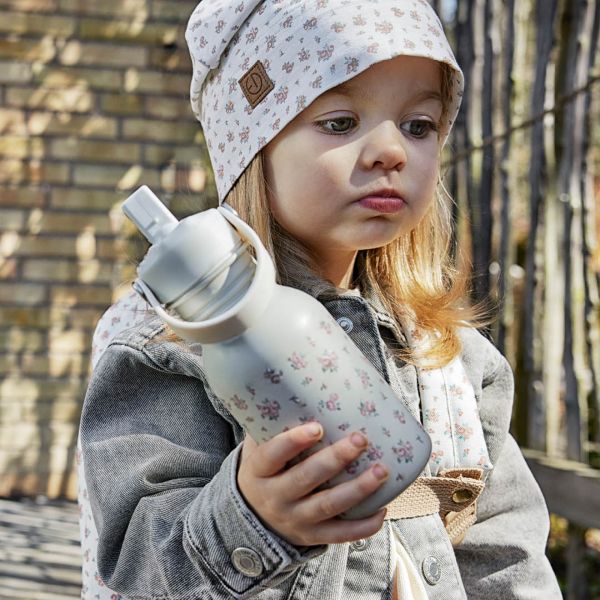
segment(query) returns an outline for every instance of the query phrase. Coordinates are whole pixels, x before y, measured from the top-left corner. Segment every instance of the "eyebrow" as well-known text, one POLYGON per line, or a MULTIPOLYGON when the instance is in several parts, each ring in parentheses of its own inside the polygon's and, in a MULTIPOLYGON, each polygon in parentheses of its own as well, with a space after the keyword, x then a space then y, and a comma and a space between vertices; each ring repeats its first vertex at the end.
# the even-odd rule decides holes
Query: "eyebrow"
MULTIPOLYGON (((332 94, 337 94, 345 96, 356 96, 364 100, 370 99, 374 94, 369 89, 352 83, 348 81, 341 84, 327 91, 332 94)), ((411 99, 415 102, 423 102, 429 100, 433 100, 437 101, 441 104, 443 104, 443 100, 440 92, 430 89, 424 89, 417 92, 411 99)))

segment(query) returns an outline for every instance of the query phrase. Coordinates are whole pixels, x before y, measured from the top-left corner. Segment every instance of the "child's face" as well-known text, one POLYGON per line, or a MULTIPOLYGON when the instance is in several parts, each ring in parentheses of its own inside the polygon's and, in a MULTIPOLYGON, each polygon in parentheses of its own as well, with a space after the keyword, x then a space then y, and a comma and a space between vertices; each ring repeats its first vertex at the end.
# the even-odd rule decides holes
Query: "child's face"
POLYGON ((275 218, 286 230, 312 250, 323 264, 353 259, 357 250, 380 247, 415 228, 433 202, 438 174, 439 146, 436 129, 442 115, 441 88, 441 69, 439 63, 425 58, 402 56, 376 64, 347 82, 321 95, 281 131, 264 149, 270 204, 275 218), (396 198, 383 199, 391 191, 396 198))

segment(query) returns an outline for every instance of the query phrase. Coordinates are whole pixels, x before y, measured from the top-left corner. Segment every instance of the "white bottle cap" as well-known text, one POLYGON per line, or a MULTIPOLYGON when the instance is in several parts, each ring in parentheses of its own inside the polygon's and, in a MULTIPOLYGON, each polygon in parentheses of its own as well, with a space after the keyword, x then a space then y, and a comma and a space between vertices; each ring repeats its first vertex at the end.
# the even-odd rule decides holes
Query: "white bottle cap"
POLYGON ((178 222, 176 218, 148 187, 144 185, 131 195, 124 203, 122 208, 129 219, 133 221, 140 231, 147 239, 152 244, 158 242, 177 226, 178 222))

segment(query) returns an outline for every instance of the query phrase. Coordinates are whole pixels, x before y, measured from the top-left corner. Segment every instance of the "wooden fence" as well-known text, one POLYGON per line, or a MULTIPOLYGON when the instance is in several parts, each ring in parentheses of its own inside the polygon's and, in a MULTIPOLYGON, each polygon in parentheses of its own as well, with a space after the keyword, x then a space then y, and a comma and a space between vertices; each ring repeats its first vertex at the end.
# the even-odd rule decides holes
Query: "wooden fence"
POLYGON ((473 300, 491 298, 497 303, 499 318, 490 335, 512 363, 516 374, 516 404, 512 428, 545 495, 551 512, 569 519, 566 598, 590 599, 589 578, 582 561, 585 528, 600 528, 600 308, 599 297, 600 254, 596 240, 599 229, 597 200, 600 196, 600 73, 598 69, 599 0, 462 0, 433 2, 450 34, 466 78, 466 91, 453 139, 445 154, 447 180, 456 204, 458 247, 473 261, 473 300))

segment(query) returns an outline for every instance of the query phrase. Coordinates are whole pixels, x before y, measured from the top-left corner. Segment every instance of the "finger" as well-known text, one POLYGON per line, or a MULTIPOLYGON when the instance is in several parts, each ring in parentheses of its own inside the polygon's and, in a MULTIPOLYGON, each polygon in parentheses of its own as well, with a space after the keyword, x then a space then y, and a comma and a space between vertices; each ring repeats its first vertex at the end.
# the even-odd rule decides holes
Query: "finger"
POLYGON ((339 515, 355 506, 372 494, 388 479, 389 472, 383 465, 377 463, 352 480, 344 482, 333 487, 319 492, 298 503, 294 508, 294 517, 301 521, 306 520, 313 523, 317 523, 328 520, 339 515))
POLYGON ((323 435, 323 429, 319 423, 312 422, 291 429, 275 436, 270 440, 258 446, 253 453, 253 472, 256 477, 269 477, 281 471, 287 463, 303 451, 317 443, 323 435))
POLYGON ((355 460, 364 451, 368 444, 367 438, 361 432, 355 432, 350 435, 329 446, 322 449, 285 471, 280 477, 283 500, 294 501, 307 495, 320 485, 324 483, 339 473, 350 463, 355 460))
POLYGON ((383 524, 387 510, 384 507, 373 515, 364 519, 352 520, 331 519, 320 523, 314 527, 306 528, 300 539, 295 542, 300 545, 313 545, 342 543, 370 537, 380 530, 383 524))

